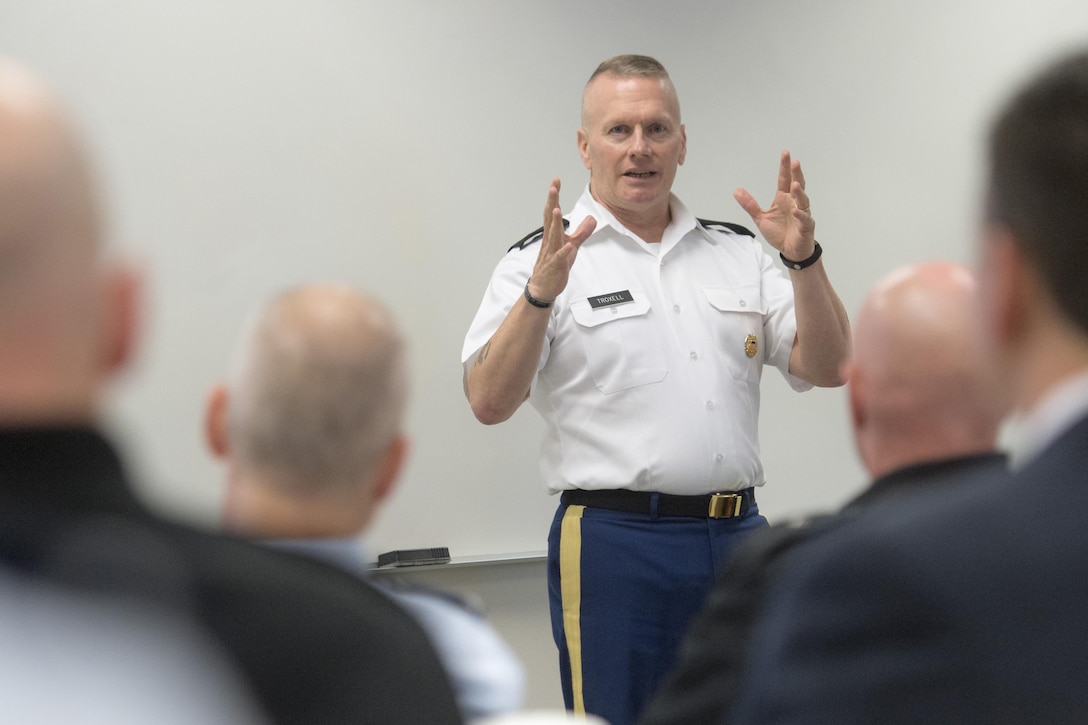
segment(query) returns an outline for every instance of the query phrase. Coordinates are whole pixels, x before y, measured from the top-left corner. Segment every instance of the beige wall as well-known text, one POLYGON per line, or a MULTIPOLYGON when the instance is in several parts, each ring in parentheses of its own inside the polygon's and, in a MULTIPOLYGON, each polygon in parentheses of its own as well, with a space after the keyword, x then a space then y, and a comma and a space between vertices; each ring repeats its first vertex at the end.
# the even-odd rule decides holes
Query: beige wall
MULTIPOLYGON (((1073 41, 1084 41, 1088 6, 1083 0, 860 0, 731 2, 623 0, 533 2, 407 0, 395 4, 353 0, 0 0, 0 49, 40 69, 68 97, 99 156, 116 238, 150 273, 148 331, 143 361, 126 382, 111 419, 130 449, 147 501, 185 517, 215 519, 222 473, 203 450, 199 423, 205 390, 224 372, 233 342, 248 312, 283 286, 317 278, 337 278, 387 299, 406 329, 413 348, 412 456, 406 478, 369 538, 375 550, 448 546, 456 557, 541 549, 555 502, 543 494, 536 464, 541 425, 531 409, 500 426, 484 427, 474 421, 461 393, 460 347, 491 270, 507 246, 538 225, 550 178, 561 176, 568 204, 587 181, 575 147, 581 85, 597 61, 619 52, 646 52, 666 62, 680 91, 688 137, 688 157, 675 190, 699 216, 745 222, 731 189, 744 185, 764 200, 773 188, 779 151, 787 147, 804 163, 826 266, 851 311, 873 279, 899 264, 930 257, 972 259, 982 129, 996 101, 1015 78, 1073 41)), ((770 518, 834 506, 854 492, 864 478, 854 459, 841 390, 796 395, 772 372, 763 383, 761 439, 768 480, 759 505, 770 518)))
MULTIPOLYGON (((645 52, 668 65, 681 95, 689 144, 675 190, 699 216, 745 222, 730 192, 745 185, 762 200, 772 191, 780 149, 788 148, 804 163, 826 265, 848 309, 854 310, 872 280, 899 264, 932 257, 971 260, 983 129, 996 101, 1028 69, 1086 35, 1088 4, 1082 0, 858 0, 734 2, 622 0, 558 0, 542 3, 491 0, 375 2, 363 0, 0 0, 0 50, 38 68, 68 97, 98 155, 117 241, 148 270, 150 307, 144 360, 126 381, 111 419, 129 449, 147 501, 184 517, 215 519, 222 474, 202 448, 199 423, 205 390, 224 372, 233 342, 248 312, 282 286, 314 278, 337 278, 386 298, 405 326, 413 351, 412 455, 406 478, 368 541, 375 551, 448 545, 454 557, 542 549, 555 501, 544 495, 536 468, 541 425, 531 409, 498 427, 475 423, 461 390, 460 346, 491 270, 507 246, 538 225, 547 185, 558 174, 569 204, 586 181, 575 147, 580 87, 598 61, 617 52, 645 52)), ((761 436, 768 481, 758 500, 768 518, 835 506, 864 481, 849 440, 841 390, 794 395, 773 373, 763 384, 761 436)), ((542 561, 411 573, 430 584, 476 595, 527 665, 531 707, 560 703, 542 561)))

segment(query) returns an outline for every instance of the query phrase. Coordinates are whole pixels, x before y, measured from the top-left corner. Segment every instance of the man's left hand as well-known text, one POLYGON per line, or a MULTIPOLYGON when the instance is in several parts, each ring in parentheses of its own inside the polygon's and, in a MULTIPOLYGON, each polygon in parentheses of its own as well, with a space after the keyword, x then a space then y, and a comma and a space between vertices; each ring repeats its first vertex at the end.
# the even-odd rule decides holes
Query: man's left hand
POLYGON ((805 181, 799 161, 792 161, 789 151, 782 151, 776 194, 769 208, 764 210, 746 189, 737 189, 734 193, 734 198, 751 217, 764 239, 788 259, 799 261, 807 259, 814 251, 814 237, 815 223, 810 210, 810 200, 805 191, 805 181))

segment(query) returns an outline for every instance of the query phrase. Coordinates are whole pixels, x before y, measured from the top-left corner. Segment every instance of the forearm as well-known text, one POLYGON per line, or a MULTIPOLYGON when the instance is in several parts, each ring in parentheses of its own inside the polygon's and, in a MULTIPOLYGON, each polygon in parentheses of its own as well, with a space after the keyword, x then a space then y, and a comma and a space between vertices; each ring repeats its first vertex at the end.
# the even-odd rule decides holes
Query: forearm
POLYGON ((465 391, 475 417, 486 425, 506 421, 527 398, 540 360, 551 314, 550 306, 565 288, 579 248, 596 227, 596 219, 586 215, 572 235, 568 235, 558 202, 560 183, 557 177, 550 186, 545 206, 541 245, 523 296, 519 296, 494 334, 478 352, 465 374, 465 391))
POLYGON ((550 314, 550 309, 535 307, 520 296, 502 323, 491 338, 479 351, 467 370, 466 393, 475 417, 483 423, 490 425, 508 420, 528 396, 531 384, 539 363, 550 314))
POLYGON ((844 306, 833 288, 824 268, 823 261, 819 261, 804 270, 789 270, 794 292, 797 338, 791 355, 790 373, 814 385, 824 387, 834 387, 844 384, 843 367, 850 354, 851 344, 850 323, 844 306))

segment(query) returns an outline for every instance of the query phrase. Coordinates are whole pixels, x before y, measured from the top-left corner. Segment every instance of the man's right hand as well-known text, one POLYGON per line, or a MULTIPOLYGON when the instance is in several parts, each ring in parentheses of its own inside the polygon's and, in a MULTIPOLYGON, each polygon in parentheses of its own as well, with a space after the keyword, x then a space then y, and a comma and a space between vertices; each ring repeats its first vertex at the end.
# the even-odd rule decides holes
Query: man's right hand
POLYGON ((529 284, 529 292, 534 298, 548 302, 554 301, 565 288, 579 248, 596 227, 596 220, 592 217, 586 217, 573 234, 566 234, 559 204, 560 180, 555 178, 550 186, 544 211, 543 235, 539 252, 529 284))
MULTIPOLYGON (((465 389, 476 418, 487 425, 507 420, 527 398, 540 360, 550 315, 541 313, 543 308, 531 304, 520 294, 506 317, 488 342, 480 349, 473 364, 466 368, 465 389)), ((597 226, 594 217, 587 217, 573 234, 566 235, 559 203, 560 182, 556 177, 550 186, 545 208, 542 243, 528 286, 529 294, 536 299, 546 302, 553 302, 565 288, 579 247, 597 226)))

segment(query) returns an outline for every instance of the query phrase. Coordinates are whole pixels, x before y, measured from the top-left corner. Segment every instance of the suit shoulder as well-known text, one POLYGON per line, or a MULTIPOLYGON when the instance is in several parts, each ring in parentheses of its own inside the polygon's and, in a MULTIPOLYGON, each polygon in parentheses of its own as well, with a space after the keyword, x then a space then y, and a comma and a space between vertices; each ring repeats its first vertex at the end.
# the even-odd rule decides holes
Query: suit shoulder
POLYGON ((699 225, 705 229, 713 231, 728 233, 755 238, 755 234, 747 228, 738 224, 728 222, 697 218, 696 220, 699 225))
POLYGON ((839 513, 837 514, 819 514, 797 519, 786 520, 754 532, 738 545, 733 558, 734 565, 762 570, 781 561, 794 550, 805 546, 810 542, 852 519, 852 515, 839 513))
MULTIPOLYGON (((508 253, 516 250, 522 250, 540 241, 543 236, 543 227, 540 227, 535 230, 527 234, 508 248, 508 253)), ((570 223, 567 218, 563 218, 563 225, 565 229, 569 228, 570 223)))
POLYGON ((197 619, 217 638, 251 683, 257 698, 277 722, 340 722, 346 712, 358 721, 397 724, 458 722, 456 703, 441 663, 421 625, 390 598, 359 577, 327 562, 170 521, 150 524, 185 561, 191 595, 199 604, 197 619), (340 676, 344 672, 365 672, 370 680, 366 689, 340 676), (414 698, 405 700, 403 682, 412 682, 414 698))
POLYGON ((768 560, 776 558, 806 540, 820 530, 821 526, 813 518, 786 520, 755 532, 738 545, 737 552, 745 556, 759 560, 764 563, 768 560))
POLYGON ((376 583, 379 588, 394 597, 427 603, 481 618, 484 616, 482 610, 475 607, 467 600, 455 594, 389 576, 376 583))

